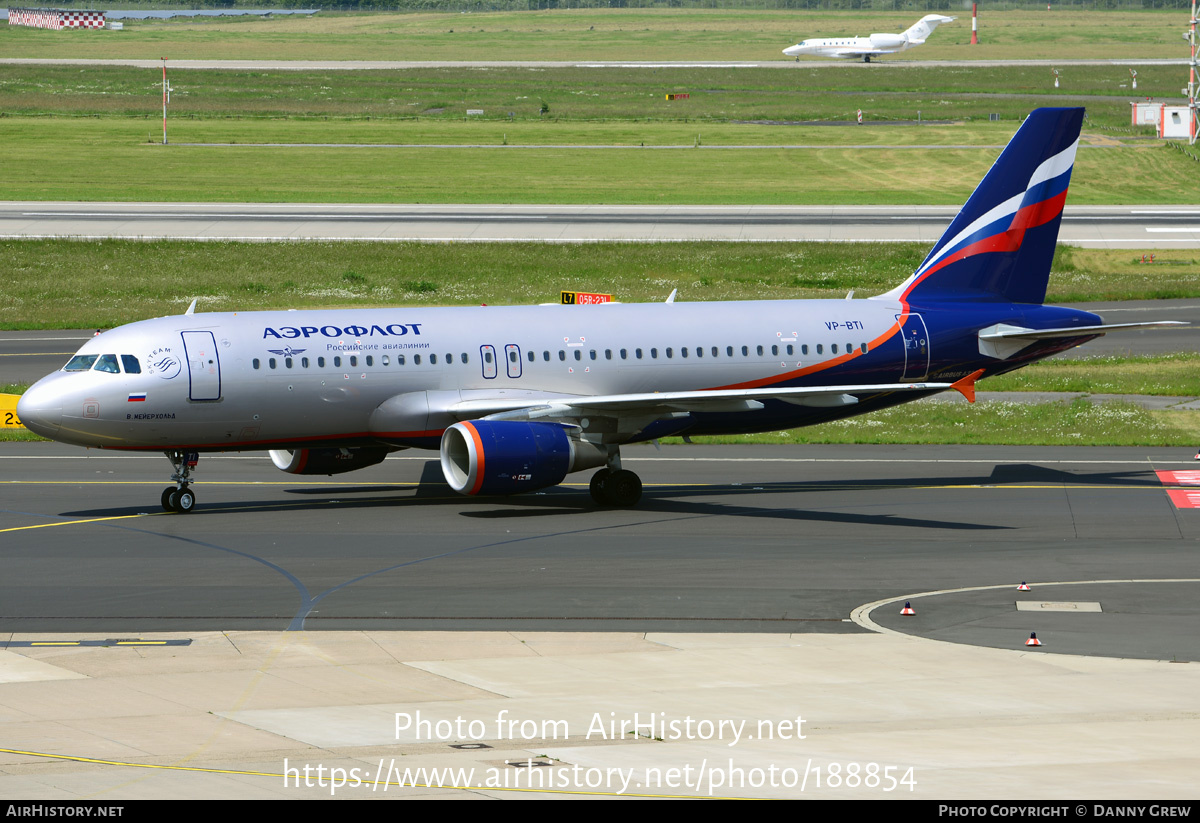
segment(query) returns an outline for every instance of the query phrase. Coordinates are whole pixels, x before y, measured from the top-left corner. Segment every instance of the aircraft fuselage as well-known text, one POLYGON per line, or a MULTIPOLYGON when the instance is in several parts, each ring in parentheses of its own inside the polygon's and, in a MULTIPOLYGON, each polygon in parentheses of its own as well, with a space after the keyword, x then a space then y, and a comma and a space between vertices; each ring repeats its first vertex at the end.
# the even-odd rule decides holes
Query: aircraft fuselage
MULTIPOLYGON (((897 301, 871 299, 565 306, 375 309, 192 314, 142 321, 107 332, 85 343, 76 357, 112 355, 120 370, 59 371, 38 382, 22 399, 22 416, 33 429, 65 442, 103 448, 212 451, 379 444, 436 448, 443 429, 463 416, 448 409, 477 397, 582 397, 636 393, 956 380, 978 369, 1002 372, 1085 341, 1089 337, 1044 342, 1004 362, 979 354, 977 330, 996 323, 1040 327, 1098 323, 1094 314, 1052 307, 1003 303, 909 307, 897 301)), ((695 412, 649 426, 635 441, 677 432, 696 434, 788 428, 859 413, 907 399, 882 394, 849 408, 804 406, 777 401, 753 411, 695 412)))

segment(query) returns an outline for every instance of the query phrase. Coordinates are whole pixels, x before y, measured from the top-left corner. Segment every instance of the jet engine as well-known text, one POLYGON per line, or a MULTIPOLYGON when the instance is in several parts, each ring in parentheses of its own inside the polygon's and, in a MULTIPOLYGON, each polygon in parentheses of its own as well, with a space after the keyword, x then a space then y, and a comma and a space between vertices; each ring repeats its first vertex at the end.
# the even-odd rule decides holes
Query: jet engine
POLYGON ((275 466, 284 472, 302 475, 333 475, 365 468, 382 462, 393 449, 378 447, 361 447, 357 448, 307 448, 292 450, 270 450, 269 454, 275 466))
POLYGON ((880 49, 901 48, 906 44, 907 38, 902 34, 872 33, 869 38, 872 48, 880 49))
POLYGON ((554 423, 513 421, 474 420, 456 423, 444 431, 440 449, 442 470, 446 480, 455 491, 468 495, 508 495, 545 488, 560 483, 568 473, 606 464, 608 457, 607 449, 572 436, 578 429, 554 423))

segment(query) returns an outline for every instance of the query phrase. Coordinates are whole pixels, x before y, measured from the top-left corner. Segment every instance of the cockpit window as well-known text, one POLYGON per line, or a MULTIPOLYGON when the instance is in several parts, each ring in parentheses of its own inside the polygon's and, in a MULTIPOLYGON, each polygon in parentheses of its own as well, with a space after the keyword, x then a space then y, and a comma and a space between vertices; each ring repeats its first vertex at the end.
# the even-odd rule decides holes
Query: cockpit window
POLYGON ((94 367, 95 370, 104 372, 115 373, 121 373, 117 362, 117 358, 115 354, 105 354, 100 356, 94 367))
POLYGON ((140 374, 141 370, 139 361, 135 356, 124 354, 121 357, 121 361, 125 374, 140 374))
POLYGON ((80 354, 74 356, 63 368, 64 371, 85 371, 90 370, 97 359, 99 355, 89 354, 80 354))

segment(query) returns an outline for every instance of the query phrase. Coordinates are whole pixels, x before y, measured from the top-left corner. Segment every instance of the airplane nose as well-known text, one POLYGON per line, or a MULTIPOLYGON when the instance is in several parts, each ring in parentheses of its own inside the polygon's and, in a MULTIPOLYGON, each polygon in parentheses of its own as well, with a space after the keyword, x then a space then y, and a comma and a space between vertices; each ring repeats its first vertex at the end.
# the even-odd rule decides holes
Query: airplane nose
POLYGON ((17 416, 25 427, 39 435, 52 439, 56 436, 61 425, 63 404, 59 393, 46 387, 35 384, 20 397, 17 404, 17 416))
POLYGON ((786 56, 793 57, 800 55, 800 49, 799 45, 796 45, 783 50, 783 54, 786 56))

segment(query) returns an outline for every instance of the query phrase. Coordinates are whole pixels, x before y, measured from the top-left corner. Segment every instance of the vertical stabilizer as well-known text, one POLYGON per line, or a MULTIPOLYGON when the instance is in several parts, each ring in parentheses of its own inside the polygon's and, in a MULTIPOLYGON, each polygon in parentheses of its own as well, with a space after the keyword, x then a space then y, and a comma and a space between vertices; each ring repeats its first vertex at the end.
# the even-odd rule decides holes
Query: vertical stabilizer
POLYGON ((1082 108, 1047 108, 1035 110, 1025 121, 936 245, 913 275, 906 282, 883 297, 911 302, 971 299, 985 299, 1034 304, 1043 303, 1084 112, 1082 108))
POLYGON ((936 28, 939 24, 951 22, 956 18, 933 14, 927 15, 903 33, 910 45, 918 45, 923 43, 936 28))

